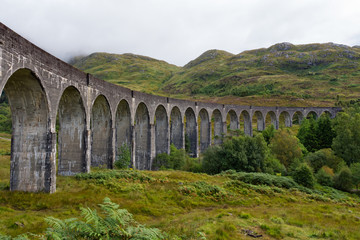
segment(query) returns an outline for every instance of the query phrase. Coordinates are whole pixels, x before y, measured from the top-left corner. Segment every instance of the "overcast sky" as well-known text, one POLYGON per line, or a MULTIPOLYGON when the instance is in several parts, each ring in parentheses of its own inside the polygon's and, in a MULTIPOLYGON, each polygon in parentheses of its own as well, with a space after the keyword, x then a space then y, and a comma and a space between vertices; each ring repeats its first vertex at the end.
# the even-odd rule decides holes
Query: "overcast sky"
POLYGON ((360 0, 211 0, 0 0, 1 13, 0 21, 41 48, 64 60, 68 60, 71 56, 89 54, 94 52, 129 53, 144 55, 163 60, 176 65, 182 66, 205 51, 211 49, 220 49, 236 54, 246 50, 265 47, 281 42, 289 42, 297 44, 333 42, 352 46, 360 44, 360 0))

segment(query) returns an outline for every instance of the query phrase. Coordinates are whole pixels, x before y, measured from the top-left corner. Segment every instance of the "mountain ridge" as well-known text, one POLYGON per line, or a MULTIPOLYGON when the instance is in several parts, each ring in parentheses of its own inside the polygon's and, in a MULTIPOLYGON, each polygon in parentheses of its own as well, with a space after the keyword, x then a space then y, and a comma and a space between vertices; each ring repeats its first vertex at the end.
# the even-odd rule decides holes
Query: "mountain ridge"
POLYGON ((360 90, 359 80, 360 76, 360 46, 349 46, 332 43, 317 43, 297 45, 285 42, 275 44, 270 47, 244 51, 238 54, 233 54, 222 50, 212 49, 205 52, 182 67, 175 66, 164 61, 145 56, 130 54, 119 54, 93 53, 88 56, 76 58, 71 64, 80 69, 108 81, 136 90, 158 95, 182 98, 189 98, 226 104, 230 103, 252 105, 324 106, 333 106, 337 101, 342 100, 356 99, 360 90))

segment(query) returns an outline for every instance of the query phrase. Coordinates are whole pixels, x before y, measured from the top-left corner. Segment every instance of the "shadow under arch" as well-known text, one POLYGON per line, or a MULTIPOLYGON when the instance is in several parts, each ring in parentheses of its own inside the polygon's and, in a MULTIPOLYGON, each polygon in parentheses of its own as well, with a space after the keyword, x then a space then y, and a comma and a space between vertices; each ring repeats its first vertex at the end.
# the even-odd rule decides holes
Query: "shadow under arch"
POLYGON ((111 113, 110 106, 108 101, 104 95, 99 95, 95 100, 92 107, 91 116, 92 143, 91 152, 91 166, 113 168, 112 157, 111 130, 112 126, 111 113))
POLYGON ((10 175, 10 190, 34 192, 44 191, 47 192, 54 192, 56 188, 55 163, 54 155, 52 153, 56 141, 55 135, 51 133, 50 129, 49 108, 45 90, 40 80, 31 69, 23 68, 14 72, 7 80, 4 90, 8 98, 12 116, 12 135, 11 152, 10 175))
POLYGON ((235 111, 233 110, 229 110, 231 111, 228 111, 226 118, 227 125, 227 129, 234 130, 240 129, 239 128, 239 120, 235 111))
POLYGON ((197 149, 198 143, 197 139, 198 137, 197 128, 196 117, 194 112, 192 108, 191 109, 190 107, 186 109, 184 118, 185 126, 185 149, 190 153, 188 154, 192 157, 197 157, 197 149))
POLYGON ((265 122, 265 127, 271 126, 269 125, 271 124, 273 125, 275 129, 279 129, 278 128, 277 120, 275 112, 271 111, 270 111, 266 113, 265 122))
POLYGON ((85 142, 86 128, 86 116, 85 109, 81 95, 78 89, 73 86, 68 86, 63 92, 59 102, 58 109, 59 130, 58 133, 58 174, 67 176, 82 172, 86 172, 87 167, 86 164, 86 146, 85 142))
POLYGON ((222 142, 222 136, 224 132, 223 127, 222 115, 220 111, 217 109, 215 109, 212 114, 211 121, 212 126, 213 128, 212 135, 212 139, 214 144, 221 144, 222 142))
POLYGON ((164 106, 163 105, 159 105, 156 109, 155 114, 155 151, 156 155, 162 153, 169 153, 168 128, 168 118, 166 110, 164 106))
POLYGON ((137 107, 135 115, 134 129, 135 147, 135 168, 141 170, 149 170, 151 165, 151 145, 150 136, 151 138, 150 131, 150 121, 149 112, 147 107, 145 103, 141 102, 137 107))
POLYGON ((204 152, 210 145, 211 141, 211 124, 207 110, 203 108, 203 109, 200 110, 198 118, 199 132, 199 139, 200 149, 200 153, 204 152))
POLYGON ((178 149, 180 149, 184 147, 183 132, 183 126, 181 113, 179 108, 175 106, 171 111, 170 118, 170 144, 174 144, 174 146, 178 149))
POLYGON ((120 147, 125 146, 129 148, 131 155, 132 153, 132 132, 131 119, 131 115, 130 108, 128 102, 124 99, 119 102, 119 103, 116 110, 115 120, 116 142, 115 144, 116 160, 118 160, 120 152, 120 147))
POLYGON ((243 130, 245 135, 252 136, 252 122, 250 118, 250 114, 245 110, 243 110, 240 114, 239 116, 240 126, 242 125, 243 126, 243 130))

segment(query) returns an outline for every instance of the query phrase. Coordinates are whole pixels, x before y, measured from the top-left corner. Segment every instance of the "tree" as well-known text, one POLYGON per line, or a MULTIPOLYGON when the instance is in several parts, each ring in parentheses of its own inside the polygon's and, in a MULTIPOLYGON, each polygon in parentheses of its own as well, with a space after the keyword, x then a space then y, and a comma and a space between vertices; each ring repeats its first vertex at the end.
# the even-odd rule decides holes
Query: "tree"
POLYGON ((324 166, 317 172, 316 176, 315 176, 318 183, 324 186, 328 186, 332 187, 333 185, 333 175, 331 175, 325 167, 327 166, 324 166))
POLYGON ((294 171, 293 176, 294 181, 304 186, 309 188, 313 188, 315 182, 313 174, 311 169, 307 164, 303 163, 294 171))
POLYGON ((346 191, 350 191, 352 187, 352 175, 350 169, 347 167, 342 168, 339 173, 335 175, 334 180, 334 187, 340 190, 346 191))
POLYGON ((325 149, 321 149, 313 153, 309 153, 305 158, 305 160, 313 169, 315 173, 321 168, 326 165, 335 170, 337 170, 339 165, 342 160, 342 159, 336 156, 335 155, 333 151, 329 148, 325 149))
POLYGON ((299 141, 296 137, 292 135, 288 129, 280 129, 280 130, 276 132, 272 140, 271 139, 270 149, 277 159, 279 159, 282 164, 287 168, 296 160, 294 159, 299 159, 302 157, 302 153, 299 141))
POLYGON ((352 175, 352 181, 355 186, 356 186, 357 190, 360 183, 360 163, 354 163, 352 164, 351 164, 350 168, 352 175))
POLYGON ((344 113, 339 113, 336 118, 334 125, 334 129, 336 133, 336 136, 333 141, 332 148, 336 155, 344 159, 348 166, 353 163, 360 162, 360 114, 358 113, 351 115, 344 113))
POLYGON ((316 129, 316 135, 318 143, 318 149, 330 148, 332 144, 332 142, 336 135, 334 129, 333 131, 331 120, 329 116, 330 115, 324 114, 326 115, 323 115, 318 119, 316 129))
POLYGON ((262 131, 262 134, 264 138, 268 145, 269 144, 270 144, 271 139, 274 137, 275 132, 275 128, 273 124, 269 125, 271 126, 266 127, 264 131, 262 131))

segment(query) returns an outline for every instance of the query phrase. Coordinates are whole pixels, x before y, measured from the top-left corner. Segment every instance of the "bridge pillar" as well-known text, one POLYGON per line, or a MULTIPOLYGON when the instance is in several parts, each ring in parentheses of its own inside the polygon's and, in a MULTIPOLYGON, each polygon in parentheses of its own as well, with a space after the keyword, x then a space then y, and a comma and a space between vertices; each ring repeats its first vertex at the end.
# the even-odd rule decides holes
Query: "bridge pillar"
POLYGON ((85 167, 85 172, 89 173, 91 168, 91 138, 92 134, 91 129, 89 129, 90 124, 87 124, 87 129, 84 134, 85 136, 85 144, 86 148, 85 157, 85 164, 84 169, 85 167))

